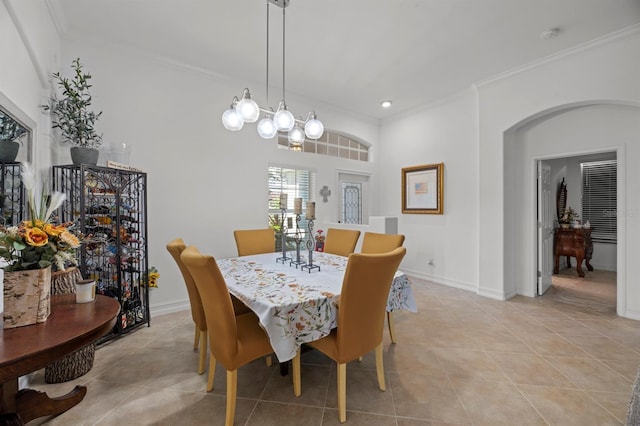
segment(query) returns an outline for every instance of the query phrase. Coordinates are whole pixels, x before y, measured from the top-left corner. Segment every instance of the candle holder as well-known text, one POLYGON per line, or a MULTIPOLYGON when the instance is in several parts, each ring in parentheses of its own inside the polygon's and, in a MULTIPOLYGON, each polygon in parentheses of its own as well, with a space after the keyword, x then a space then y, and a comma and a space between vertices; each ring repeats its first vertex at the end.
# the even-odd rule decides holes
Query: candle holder
POLYGON ((308 263, 301 266, 301 270, 305 270, 305 268, 309 270, 310 274, 312 270, 317 268, 320 272, 320 265, 313 265, 313 254, 315 247, 315 239, 313 235, 313 230, 314 220, 309 218, 308 223, 308 232, 309 230, 308 238, 306 242, 306 245, 309 252, 308 263))
POLYGON ((288 260, 292 260, 292 258, 286 256, 286 236, 288 229, 286 223, 286 212, 288 211, 284 207, 281 211, 282 218, 281 235, 282 253, 282 257, 277 258, 275 262, 282 262, 283 264, 288 260))
POLYGON ((302 235, 300 231, 299 223, 301 218, 301 214, 296 214, 296 230, 294 236, 294 240, 296 244, 296 259, 290 261, 290 266, 295 264, 296 268, 300 265, 304 264, 305 262, 301 260, 300 253, 300 247, 302 240, 302 235))

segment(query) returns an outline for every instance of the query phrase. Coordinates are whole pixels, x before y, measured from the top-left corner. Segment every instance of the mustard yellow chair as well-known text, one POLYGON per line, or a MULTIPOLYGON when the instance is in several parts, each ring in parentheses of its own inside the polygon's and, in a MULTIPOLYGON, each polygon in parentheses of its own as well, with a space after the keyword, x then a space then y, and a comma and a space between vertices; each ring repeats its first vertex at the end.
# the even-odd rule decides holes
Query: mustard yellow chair
MULTIPOLYGON (((183 277, 187 290, 191 307, 191 313, 195 328, 194 344, 193 349, 199 351, 199 359, 198 374, 203 374, 205 370, 208 338, 206 321, 201 299, 198 290, 192 277, 188 270, 181 260, 180 256, 187 246, 181 238, 177 238, 168 243, 166 247, 176 262, 183 277)), ((238 315, 244 313, 250 312, 249 308, 231 294, 235 314, 238 315)), ((270 357, 266 362, 270 365, 270 357)))
POLYGON ((198 289, 203 304, 209 336, 210 360, 207 391, 212 391, 216 361, 220 362, 227 371, 227 394, 225 426, 232 426, 235 414, 237 387, 237 369, 258 358, 269 355, 273 352, 269 339, 259 323, 257 316, 251 312, 235 316, 233 307, 226 283, 213 257, 201 254, 195 247, 191 246, 182 251, 181 259, 189 271, 198 289))
MULTIPOLYGON (((337 322, 337 327, 328 336, 308 344, 337 362, 338 406, 340 422, 346 422, 346 363, 356 359, 375 349, 377 378, 380 390, 386 390, 384 374, 382 344, 385 312, 390 286, 394 275, 407 250, 403 246, 387 253, 377 254, 353 254, 349 256, 341 291, 337 322)), ((293 361, 294 387, 296 382, 300 382, 300 354, 299 350, 293 361)))
MULTIPOLYGON (((363 238, 361 252, 367 254, 388 252, 402 246, 405 239, 405 236, 401 234, 384 234, 368 232, 365 232, 363 238)), ((395 329, 392 312, 387 312, 387 319, 390 336, 392 343, 396 344, 395 329)))
POLYGON ((324 252, 347 257, 349 254, 354 253, 356 245, 360 235, 360 231, 356 230, 352 230, 329 228, 326 235, 324 247, 324 252))
POLYGON ((244 256, 256 254, 269 253, 275 252, 275 231, 271 228, 264 229, 238 230, 234 230, 234 236, 237 248, 238 256, 244 256))

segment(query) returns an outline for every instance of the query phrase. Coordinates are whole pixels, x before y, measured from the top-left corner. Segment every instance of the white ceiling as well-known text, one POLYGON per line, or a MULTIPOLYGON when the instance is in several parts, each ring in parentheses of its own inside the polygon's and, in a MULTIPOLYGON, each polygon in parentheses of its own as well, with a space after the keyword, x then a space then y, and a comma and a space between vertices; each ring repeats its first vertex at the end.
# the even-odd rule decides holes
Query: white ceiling
MULTIPOLYGON (((477 82, 640 23, 640 0, 291 0, 286 12, 286 93, 300 95, 370 117, 382 119, 454 94, 477 82), (550 28, 560 28, 559 37, 543 40, 539 33, 550 28), (384 111, 378 103, 384 99, 393 99, 393 107, 384 111)), ((48 0, 60 31, 67 37, 88 37, 135 49, 210 72, 231 76, 247 82, 258 102, 265 107, 266 0, 48 0)), ((271 5, 270 80, 270 104, 275 106, 282 92, 282 9, 271 5)))

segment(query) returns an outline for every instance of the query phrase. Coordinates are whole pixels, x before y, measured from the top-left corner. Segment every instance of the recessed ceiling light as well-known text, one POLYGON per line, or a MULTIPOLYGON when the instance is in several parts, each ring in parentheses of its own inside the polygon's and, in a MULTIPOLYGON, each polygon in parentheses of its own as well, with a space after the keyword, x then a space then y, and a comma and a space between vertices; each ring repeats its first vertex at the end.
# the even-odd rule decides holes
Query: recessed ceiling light
POLYGON ((384 108, 389 108, 391 106, 392 102, 391 100, 385 100, 381 101, 381 106, 384 108))

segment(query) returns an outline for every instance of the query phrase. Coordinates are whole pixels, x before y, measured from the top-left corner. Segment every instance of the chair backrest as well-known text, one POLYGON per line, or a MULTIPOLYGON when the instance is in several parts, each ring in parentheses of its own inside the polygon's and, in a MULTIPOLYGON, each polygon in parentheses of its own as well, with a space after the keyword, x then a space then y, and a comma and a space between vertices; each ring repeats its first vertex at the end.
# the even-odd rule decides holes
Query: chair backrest
POLYGON ((180 257, 186 246, 184 242, 181 238, 177 238, 167 244, 167 249, 174 259, 177 264, 182 275, 187 289, 191 308, 192 319, 199 330, 206 331, 207 327, 204 310, 199 292, 193 279, 190 273, 182 261, 180 257))
POLYGON ((337 324, 337 341, 341 362, 346 362, 356 358, 372 350, 382 342, 386 307, 393 278, 406 252, 405 247, 400 247, 390 252, 379 254, 350 254, 342 286, 337 324))
POLYGON ((213 257, 201 254, 195 246, 189 246, 181 253, 181 259, 189 271, 198 289, 203 305, 208 329, 210 350, 214 357, 227 369, 233 369, 237 352, 237 329, 235 317, 230 295, 223 277, 213 257))
POLYGON ((269 253, 275 252, 275 231, 271 228, 267 228, 265 229, 237 230, 234 231, 234 236, 236 243, 238 254, 238 256, 244 256, 256 254, 269 253))
POLYGON ((365 232, 363 238, 361 252, 366 254, 383 253, 389 252, 397 248, 402 246, 405 239, 405 236, 401 234, 384 234, 368 232, 365 232))
POLYGON ((326 235, 324 246, 324 252, 343 256, 347 256, 355 251, 355 248, 360 235, 360 230, 349 230, 345 229, 329 228, 326 235))

